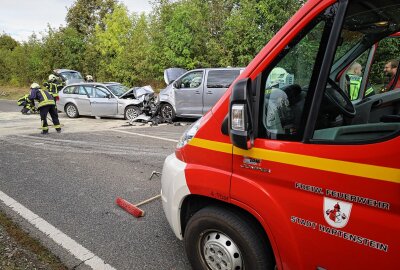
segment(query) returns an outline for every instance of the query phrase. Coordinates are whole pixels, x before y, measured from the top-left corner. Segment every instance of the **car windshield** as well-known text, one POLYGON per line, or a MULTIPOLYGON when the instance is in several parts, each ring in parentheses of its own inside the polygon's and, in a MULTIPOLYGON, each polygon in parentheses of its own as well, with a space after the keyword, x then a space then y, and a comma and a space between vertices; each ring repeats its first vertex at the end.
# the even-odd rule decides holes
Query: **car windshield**
POLYGON ((129 88, 121 84, 115 84, 111 85, 108 85, 108 87, 114 95, 119 97, 120 96, 121 96, 127 92, 128 90, 129 92, 129 88))
POLYGON ((84 80, 83 79, 82 75, 78 72, 62 72, 60 75, 66 80, 76 79, 80 79, 84 80))

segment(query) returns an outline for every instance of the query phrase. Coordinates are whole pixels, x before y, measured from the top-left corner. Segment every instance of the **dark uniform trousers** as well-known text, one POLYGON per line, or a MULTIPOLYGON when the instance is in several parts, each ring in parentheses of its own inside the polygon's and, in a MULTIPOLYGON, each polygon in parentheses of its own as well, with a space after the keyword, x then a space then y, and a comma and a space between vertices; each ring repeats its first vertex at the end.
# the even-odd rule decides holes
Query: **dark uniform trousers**
POLYGON ((42 129, 44 133, 47 133, 48 132, 48 128, 47 117, 48 113, 50 114, 54 127, 57 131, 60 131, 61 130, 61 126, 59 121, 58 116, 57 110, 55 105, 47 105, 39 108, 40 112, 41 121, 42 125, 42 129))

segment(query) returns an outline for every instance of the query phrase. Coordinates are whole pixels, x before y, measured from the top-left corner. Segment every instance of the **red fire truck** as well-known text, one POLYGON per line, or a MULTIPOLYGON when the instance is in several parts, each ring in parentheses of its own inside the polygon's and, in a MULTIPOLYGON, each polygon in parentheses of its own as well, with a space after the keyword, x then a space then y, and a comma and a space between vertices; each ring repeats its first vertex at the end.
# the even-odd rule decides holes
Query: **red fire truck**
POLYGON ((176 151, 165 160, 162 177, 162 202, 167 219, 177 237, 184 240, 185 249, 190 262, 195 269, 400 269, 400 90, 393 81, 398 79, 399 45, 396 32, 400 30, 400 2, 396 0, 310 0, 301 8, 260 52, 215 106, 184 133, 177 146, 176 151))

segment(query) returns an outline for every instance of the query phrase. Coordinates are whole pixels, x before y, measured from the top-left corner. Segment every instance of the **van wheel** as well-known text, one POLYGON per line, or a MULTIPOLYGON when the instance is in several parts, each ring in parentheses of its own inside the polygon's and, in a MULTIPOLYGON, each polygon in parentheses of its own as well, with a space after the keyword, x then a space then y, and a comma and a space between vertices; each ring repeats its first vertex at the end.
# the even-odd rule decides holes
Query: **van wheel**
POLYGON ((240 213, 233 212, 220 207, 205 207, 200 210, 191 217, 185 229, 184 242, 186 252, 193 269, 210 269, 214 270, 223 269, 250 269, 255 270, 274 269, 275 263, 271 248, 268 242, 265 240, 257 226, 246 216, 240 213))
POLYGON ((76 118, 80 115, 79 114, 77 107, 74 104, 70 103, 68 103, 65 107, 65 111, 66 115, 70 118, 76 118))
POLYGON ((141 114, 141 112, 139 108, 135 106, 128 106, 125 110, 124 116, 125 120, 131 120, 137 117, 141 114))
POLYGON ((161 105, 160 111, 161 117, 165 119, 167 121, 174 121, 176 119, 176 115, 174 109, 171 104, 165 103, 161 105))

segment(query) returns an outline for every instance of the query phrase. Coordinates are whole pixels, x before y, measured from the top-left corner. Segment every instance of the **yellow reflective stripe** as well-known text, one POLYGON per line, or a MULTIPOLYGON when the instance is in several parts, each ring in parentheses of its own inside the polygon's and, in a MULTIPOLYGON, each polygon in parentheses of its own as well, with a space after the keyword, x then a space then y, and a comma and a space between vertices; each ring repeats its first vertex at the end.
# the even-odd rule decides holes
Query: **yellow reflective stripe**
POLYGON ((61 128, 61 125, 54 125, 54 128, 61 128))
POLYGON ((42 95, 43 99, 43 101, 48 101, 47 95, 45 94, 43 90, 39 90, 42 95))
POLYGON ((39 89, 40 92, 43 98, 43 101, 39 102, 38 108, 48 105, 55 105, 55 101, 53 99, 49 100, 46 94, 43 90, 39 89))
POLYGON ((227 153, 231 154, 233 145, 231 144, 213 141, 196 138, 193 138, 189 143, 189 145, 196 146, 202 148, 208 149, 209 150, 216 151, 220 152, 227 153))
POLYGON ((371 87, 367 89, 365 94, 366 96, 374 92, 374 89, 371 87))
MULTIPOLYGON (((397 183, 400 183, 400 169, 366 164, 345 161, 323 158, 312 156, 269 150, 258 148, 253 148, 249 150, 244 150, 233 146, 233 154, 285 164, 320 170, 337 173, 375 179, 380 180, 397 183)), ((218 142, 196 138, 193 138, 188 144, 194 146, 224 153, 232 153, 232 144, 218 142)))
POLYGON ((55 104, 54 100, 49 100, 45 101, 39 102, 38 108, 40 108, 47 105, 55 105, 55 104))

